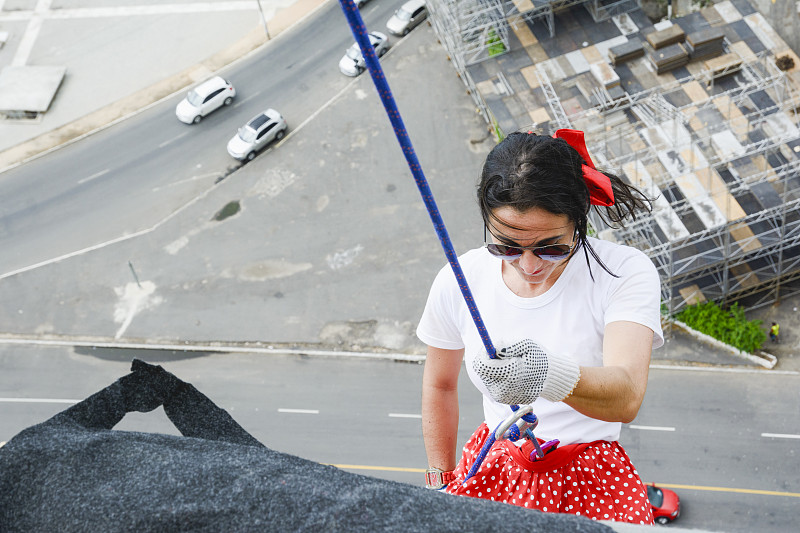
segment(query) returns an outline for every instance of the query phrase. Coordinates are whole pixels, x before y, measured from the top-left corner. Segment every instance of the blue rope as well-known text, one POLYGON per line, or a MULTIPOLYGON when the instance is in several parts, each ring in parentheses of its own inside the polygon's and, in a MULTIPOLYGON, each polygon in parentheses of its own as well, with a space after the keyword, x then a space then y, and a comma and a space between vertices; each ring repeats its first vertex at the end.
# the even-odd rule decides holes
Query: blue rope
POLYGON ((369 39, 367 30, 359 11, 353 0, 339 0, 345 16, 356 41, 360 47, 370 74, 394 129, 397 138, 409 166, 452 270, 455 276, 462 294, 488 355, 492 358, 496 358, 496 351, 484 324, 458 260, 457 256, 429 186, 422 170, 381 66, 369 39))
POLYGON ((502 423, 502 421, 487 438, 482 447, 472 466, 466 475, 462 485, 466 484, 468 480, 476 474, 490 449, 496 441, 496 432, 502 423))

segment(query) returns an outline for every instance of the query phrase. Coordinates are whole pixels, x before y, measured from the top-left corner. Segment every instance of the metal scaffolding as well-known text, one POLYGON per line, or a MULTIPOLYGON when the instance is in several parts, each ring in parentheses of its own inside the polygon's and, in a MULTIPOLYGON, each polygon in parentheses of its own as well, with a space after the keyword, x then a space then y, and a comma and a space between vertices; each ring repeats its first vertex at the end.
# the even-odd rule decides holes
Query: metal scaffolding
MULTIPOLYGON (((797 113, 800 96, 769 54, 764 53, 743 64, 731 89, 715 91, 707 99, 680 106, 671 105, 671 93, 691 83, 700 83, 712 89, 715 78, 708 70, 648 91, 628 95, 615 101, 603 100, 597 106, 567 117, 570 126, 596 133, 586 138, 600 141, 588 146, 599 167, 615 171, 655 199, 652 213, 620 228, 600 229, 603 236, 642 250, 655 262, 662 280, 662 300, 671 316, 692 303, 711 300, 725 304, 744 299, 752 309, 800 292, 800 241, 800 132, 797 113)), ((606 228, 598 217, 593 218, 594 227, 606 228)))
MULTIPOLYGON (((597 167, 615 172, 653 198, 653 210, 622 228, 608 228, 597 215, 591 221, 602 237, 636 247, 646 253, 656 265, 662 280, 662 301, 671 316, 690 304, 710 300, 726 304, 741 300, 751 309, 800 293, 800 130, 798 123, 800 84, 777 68, 771 51, 739 55, 737 47, 725 40, 724 51, 741 59, 720 70, 689 69, 690 75, 634 94, 616 90, 613 95, 600 81, 589 78, 551 81, 543 62, 537 62, 532 72, 542 93, 547 122, 532 126, 546 133, 569 126, 584 131, 597 167), (570 115, 559 97, 566 81, 579 88, 588 103, 570 115), (685 88, 694 87, 688 104, 685 88)), ((474 85, 467 67, 489 58, 489 36, 508 50, 508 25, 545 23, 553 35, 553 17, 559 10, 583 4, 597 21, 635 9, 635 0, 618 2, 594 0, 428 0, 432 25, 487 123, 497 126, 492 110, 474 85)), ((512 88, 502 75, 502 68, 491 66, 494 90, 498 84, 512 88)), ((529 106, 533 99, 530 93, 516 103, 529 106)), ((502 91, 502 98, 510 98, 514 91, 502 91)))
POLYGON ((638 0, 427 0, 429 20, 460 75, 466 75, 466 67, 503 53, 510 49, 508 36, 509 24, 529 23, 545 23, 551 37, 555 35, 554 15, 579 4, 584 6, 597 23, 638 8, 638 0))

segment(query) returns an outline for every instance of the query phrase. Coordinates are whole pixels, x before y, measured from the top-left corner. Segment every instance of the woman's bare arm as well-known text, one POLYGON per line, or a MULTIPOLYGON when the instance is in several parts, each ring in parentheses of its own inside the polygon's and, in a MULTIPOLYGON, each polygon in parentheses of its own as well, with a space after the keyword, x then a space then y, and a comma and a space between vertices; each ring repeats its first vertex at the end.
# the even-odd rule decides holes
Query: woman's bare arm
POLYGON ((605 421, 629 423, 635 418, 643 401, 647 384, 653 337, 653 330, 635 322, 619 321, 607 325, 604 332, 603 367, 580 367, 581 376, 573 394, 563 401, 579 412, 589 417, 605 421))
POLYGON ((457 435, 459 415, 458 396, 458 377, 465 350, 448 350, 429 347, 423 375, 422 398, 422 429, 429 466, 448 471, 455 469, 457 462, 457 435))

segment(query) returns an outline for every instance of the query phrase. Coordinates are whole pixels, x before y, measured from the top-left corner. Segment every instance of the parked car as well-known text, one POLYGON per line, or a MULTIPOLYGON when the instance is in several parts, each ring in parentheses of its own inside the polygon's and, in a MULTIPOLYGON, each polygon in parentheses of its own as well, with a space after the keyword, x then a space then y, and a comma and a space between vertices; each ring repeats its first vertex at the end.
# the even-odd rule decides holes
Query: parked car
POLYGON ((407 34, 427 17, 427 8, 424 0, 408 0, 395 12, 386 24, 388 30, 393 34, 403 36, 407 34))
POLYGON ((680 515, 680 503, 678 495, 675 492, 668 489, 656 486, 655 484, 650 483, 646 485, 648 497, 650 501, 655 522, 664 526, 671 521, 677 519, 680 515))
MULTIPOLYGON (((360 48, 357 42, 347 49, 346 53, 339 62, 339 68, 342 73, 348 76, 357 76, 366 69, 366 63, 360 48)), ((389 50, 389 44, 387 36, 381 32, 373 31, 368 34, 371 43, 375 50, 377 56, 381 57, 389 50)))
POLYGON ((231 104, 236 94, 236 90, 230 82, 219 76, 215 76, 199 85, 188 92, 186 97, 176 106, 176 117, 186 124, 199 123, 203 117, 222 106, 227 106, 231 104))
POLYGON ((254 159, 258 151, 274 140, 279 140, 284 137, 288 127, 285 120, 279 112, 270 108, 254 117, 238 130, 237 134, 228 142, 227 150, 230 155, 239 160, 250 160, 254 159))

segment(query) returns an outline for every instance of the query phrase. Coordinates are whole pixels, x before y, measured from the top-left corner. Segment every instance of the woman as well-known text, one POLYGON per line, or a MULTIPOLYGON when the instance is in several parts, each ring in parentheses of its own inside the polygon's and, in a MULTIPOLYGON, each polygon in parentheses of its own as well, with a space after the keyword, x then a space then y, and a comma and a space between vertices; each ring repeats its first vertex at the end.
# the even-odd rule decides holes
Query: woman
POLYGON ((487 246, 465 253, 459 260, 478 308, 500 356, 492 359, 486 351, 452 273, 446 266, 435 279, 416 335, 428 345, 422 396, 423 432, 429 464, 428 486, 451 493, 491 499, 550 512, 574 513, 596 519, 653 524, 645 488, 618 440, 622 424, 634 420, 645 395, 651 350, 662 345, 659 278, 652 262, 641 251, 587 236, 587 215, 592 204, 609 223, 620 223, 638 210, 649 210, 649 200, 614 175, 597 172, 586 150, 582 131, 559 130, 553 138, 514 132, 489 152, 478 188, 478 198, 487 236, 487 246), (533 441, 497 440, 473 477, 463 482, 488 436, 512 411, 509 404, 531 404, 539 423, 534 432, 541 442, 558 439, 561 443, 543 458, 532 461, 533 441), (470 380, 483 394, 485 420, 464 447, 460 461, 456 463, 458 416, 457 377, 464 357, 470 380))

